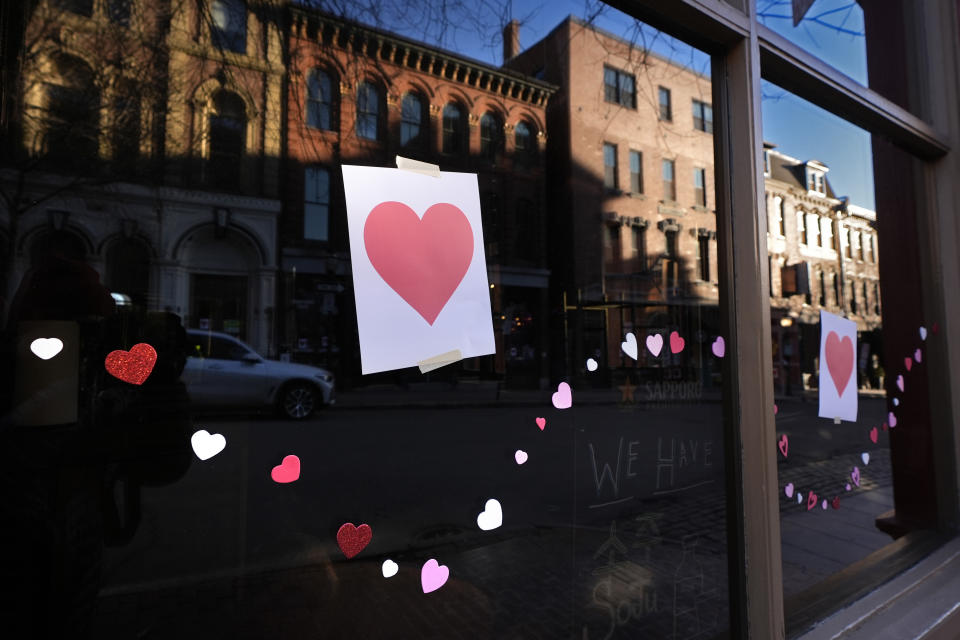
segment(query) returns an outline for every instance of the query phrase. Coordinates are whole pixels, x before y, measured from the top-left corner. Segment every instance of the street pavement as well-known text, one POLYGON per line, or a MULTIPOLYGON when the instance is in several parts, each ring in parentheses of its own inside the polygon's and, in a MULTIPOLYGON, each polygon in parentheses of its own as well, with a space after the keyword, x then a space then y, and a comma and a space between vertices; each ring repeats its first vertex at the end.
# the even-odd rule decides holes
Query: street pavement
MULTIPOLYGON (((464 638, 711 638, 723 633, 728 615, 722 425, 719 401, 631 403, 623 392, 574 393, 574 408, 560 412, 549 405, 549 396, 459 386, 456 390, 399 391, 379 408, 344 393, 337 405, 300 424, 263 417, 197 417, 196 427, 226 436, 227 449, 208 461, 195 460, 185 475, 169 485, 141 488, 142 518, 130 543, 105 550, 95 636, 102 638, 250 638, 275 637, 464 638), (373 540, 357 557, 347 560, 336 546, 336 530, 346 522, 371 525, 373 540), (419 582, 420 568, 429 557, 450 568, 450 581, 435 593, 423 594, 419 582), (299 481, 282 486, 270 480, 270 469, 291 453, 303 463, 299 481), (503 527, 481 532, 475 519, 489 497, 503 504, 503 527), (389 557, 401 567, 396 577, 382 578, 380 564, 389 557), (528 462, 518 466, 513 455, 518 448, 528 452, 528 462), (547 418, 542 432, 534 418, 547 418)), ((789 435, 789 457, 778 454, 781 488, 791 481, 800 492, 840 498, 840 509, 808 509, 781 493, 785 594, 801 590, 888 543, 871 520, 892 507, 887 434, 870 443, 865 431, 883 412, 883 399, 861 398, 861 424, 838 426, 815 417, 816 404, 779 400, 778 432, 789 435), (861 467, 861 487, 844 488, 853 463, 861 467), (858 462, 863 451, 871 454, 869 466, 858 462)))

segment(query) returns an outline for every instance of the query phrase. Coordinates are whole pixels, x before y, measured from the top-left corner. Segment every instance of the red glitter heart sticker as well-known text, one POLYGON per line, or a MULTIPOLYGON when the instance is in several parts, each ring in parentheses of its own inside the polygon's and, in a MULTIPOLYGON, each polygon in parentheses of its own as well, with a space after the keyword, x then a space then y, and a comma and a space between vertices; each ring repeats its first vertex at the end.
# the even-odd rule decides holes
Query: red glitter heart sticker
POLYGON ((137 343, 129 351, 115 350, 107 354, 104 365, 108 373, 122 381, 137 385, 141 385, 150 375, 157 359, 157 354, 154 348, 146 343, 137 343))
POLYGON ((358 528, 352 523, 345 523, 339 529, 336 536, 338 544, 341 550, 348 559, 357 555, 368 545, 372 538, 372 531, 370 526, 366 524, 361 524, 358 528))

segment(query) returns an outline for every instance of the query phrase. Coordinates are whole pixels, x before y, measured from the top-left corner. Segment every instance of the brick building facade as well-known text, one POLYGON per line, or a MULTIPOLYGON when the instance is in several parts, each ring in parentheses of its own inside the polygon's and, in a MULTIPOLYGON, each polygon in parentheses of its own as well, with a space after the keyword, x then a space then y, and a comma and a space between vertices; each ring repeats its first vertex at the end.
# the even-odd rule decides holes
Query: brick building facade
POLYGON ((495 359, 483 371, 477 359, 464 362, 462 368, 478 375, 506 375, 507 385, 534 386, 546 385, 546 345, 537 326, 547 322, 547 290, 550 274, 547 268, 545 177, 546 105, 554 89, 550 84, 512 71, 500 69, 384 32, 313 11, 290 8, 284 212, 280 230, 283 275, 281 344, 294 360, 327 365, 346 386, 360 377, 345 207, 339 166, 345 164, 393 167, 398 154, 439 165, 441 170, 478 173, 497 347, 495 359))

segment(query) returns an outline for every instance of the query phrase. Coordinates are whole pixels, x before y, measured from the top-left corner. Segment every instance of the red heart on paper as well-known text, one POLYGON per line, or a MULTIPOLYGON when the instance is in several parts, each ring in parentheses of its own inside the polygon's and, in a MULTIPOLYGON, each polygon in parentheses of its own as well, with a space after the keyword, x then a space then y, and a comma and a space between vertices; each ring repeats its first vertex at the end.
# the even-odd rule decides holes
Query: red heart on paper
POLYGON ((788 438, 786 434, 783 434, 780 439, 778 446, 780 451, 785 458, 788 456, 788 438))
POLYGON ((808 495, 807 505, 808 511, 817 505, 818 500, 818 496, 812 490, 808 495))
POLYGON ((671 332, 669 339, 670 341, 671 352, 675 354, 681 352, 685 345, 685 340, 675 331, 671 332))
POLYGON ((473 259, 474 249, 473 230, 465 214, 457 207, 448 203, 437 203, 428 208, 421 219, 409 206, 400 202, 388 201, 379 204, 370 211, 364 226, 364 242, 368 257, 375 270, 394 291, 432 325, 462 281, 473 259))
POLYGON ((875 427, 870 430, 869 435, 870 439, 873 443, 877 443, 878 439, 878 431, 876 427, 875 427))
POLYGON ((352 523, 345 523, 339 529, 336 535, 337 542, 341 550, 348 559, 357 555, 368 545, 372 538, 372 531, 370 526, 366 524, 361 524, 358 528, 352 523))
POLYGON ((105 369, 113 376, 130 384, 141 385, 150 375, 157 359, 157 354, 154 348, 146 343, 137 343, 129 351, 119 350, 112 351, 105 357, 105 369))
POLYGON ((912 369, 912 366, 913 362, 911 358, 907 357, 908 358, 904 358, 904 363, 906 368, 908 372, 912 369))
POLYGON ((853 344, 849 336, 844 336, 842 342, 836 332, 832 331, 827 336, 825 351, 828 370, 837 390, 838 396, 842 396, 851 376, 853 370, 854 354, 853 344))
POLYGON ((301 469, 301 464, 297 455, 286 455, 283 459, 281 464, 274 467, 271 472, 271 478, 278 483, 290 483, 295 481, 299 478, 301 469))

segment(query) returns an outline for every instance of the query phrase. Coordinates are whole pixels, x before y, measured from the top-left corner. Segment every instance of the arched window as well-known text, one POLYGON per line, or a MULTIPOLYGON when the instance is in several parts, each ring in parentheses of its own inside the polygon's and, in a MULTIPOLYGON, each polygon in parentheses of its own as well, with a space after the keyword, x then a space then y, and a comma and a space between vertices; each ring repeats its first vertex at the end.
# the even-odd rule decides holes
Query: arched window
POLYGON ((209 151, 208 162, 210 179, 213 186, 224 188, 236 188, 241 180, 241 168, 245 145, 246 116, 244 103, 237 94, 221 89, 213 98, 213 110, 209 117, 209 151))
POLYGON ((536 144, 533 131, 533 126, 521 120, 515 127, 515 152, 517 163, 524 167, 532 165, 536 157, 536 144))
POLYGON ((405 95, 402 102, 402 111, 400 137, 401 146, 419 148, 424 146, 424 130, 422 124, 424 120, 424 102, 419 95, 412 92, 405 95))
POLYGON ((364 82, 359 85, 357 93, 357 118, 356 125, 357 135, 361 138, 377 141, 380 137, 379 117, 380 111, 380 93, 376 86, 368 82, 364 82))
POLYGON ((84 62, 71 56, 59 55, 53 60, 53 72, 45 81, 46 105, 42 107, 46 127, 44 134, 44 151, 53 162, 87 166, 97 155, 99 145, 99 122, 100 94, 93 80, 93 72, 84 62))
POLYGON ((461 107, 455 103, 449 103, 444 107, 442 120, 443 136, 442 152, 452 154, 459 153, 465 150, 464 139, 464 122, 463 111, 461 107))
POLYGON ((504 140, 503 137, 503 128, 502 121, 494 114, 488 111, 481 119, 481 155, 491 161, 494 161, 498 155, 502 153, 504 140))
POLYGON ((333 115, 334 111, 334 103, 333 84, 330 74, 320 69, 312 69, 308 75, 307 82, 307 123, 309 127, 331 131, 334 127, 333 115))

